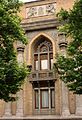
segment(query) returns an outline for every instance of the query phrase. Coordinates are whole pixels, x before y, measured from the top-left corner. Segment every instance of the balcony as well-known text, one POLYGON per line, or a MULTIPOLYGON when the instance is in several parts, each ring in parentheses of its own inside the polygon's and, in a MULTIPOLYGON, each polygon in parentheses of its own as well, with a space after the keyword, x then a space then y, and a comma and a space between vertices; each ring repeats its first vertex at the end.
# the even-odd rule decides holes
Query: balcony
POLYGON ((29 80, 30 82, 35 81, 39 81, 52 80, 56 80, 56 76, 55 72, 51 71, 34 71, 33 73, 32 71, 29 77, 29 80))

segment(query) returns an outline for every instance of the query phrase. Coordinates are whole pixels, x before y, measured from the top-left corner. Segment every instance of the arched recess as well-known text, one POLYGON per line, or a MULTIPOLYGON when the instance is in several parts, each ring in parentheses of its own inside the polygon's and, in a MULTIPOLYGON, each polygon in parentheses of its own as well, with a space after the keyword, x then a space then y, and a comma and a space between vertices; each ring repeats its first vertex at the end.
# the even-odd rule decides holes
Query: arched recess
POLYGON ((38 112, 41 112, 45 114, 46 114, 46 110, 45 112, 43 111, 45 110, 42 111, 43 107, 42 109, 41 103, 42 105, 42 100, 40 95, 42 94, 41 91, 40 85, 42 88, 43 86, 44 91, 42 92, 45 92, 46 96, 47 96, 45 102, 46 100, 46 106, 47 104, 48 106, 47 110, 47 114, 55 114, 60 114, 61 111, 60 110, 61 103, 60 99, 61 101, 60 96, 61 92, 60 91, 60 84, 59 80, 56 80, 56 76, 52 76, 56 74, 52 74, 50 78, 49 75, 50 74, 47 75, 49 76, 45 78, 47 79, 45 79, 44 74, 44 72, 46 76, 46 73, 49 73, 51 72, 49 71, 52 69, 48 69, 49 72, 47 72, 46 71, 48 70, 45 69, 46 70, 39 68, 41 69, 36 70, 35 68, 33 69, 34 54, 33 51, 34 53, 33 49, 34 51, 34 46, 37 45, 36 48, 37 48, 37 46, 41 44, 36 45, 38 44, 35 44, 41 41, 41 39, 39 38, 43 37, 51 43, 53 48, 53 62, 56 62, 55 55, 56 57, 56 40, 53 39, 48 35, 44 33, 41 33, 37 35, 29 42, 28 48, 29 46, 28 50, 29 48, 28 59, 28 65, 32 65, 32 69, 33 71, 31 72, 34 72, 32 79, 33 89, 33 109, 35 115, 35 113, 38 114, 38 113, 35 112, 37 112, 36 109, 37 106, 35 105, 38 105, 38 110, 41 110, 38 112), (37 102, 36 99, 35 99, 38 95, 37 95, 39 92, 39 99, 38 99, 39 101, 37 102), (39 73, 41 72, 41 76, 44 77, 44 78, 41 79, 41 77, 39 77, 39 73), (45 89, 46 87, 48 88, 46 93, 45 89), (50 91, 51 88, 53 88, 52 93, 50 91), (38 91, 36 91, 35 87, 36 89, 36 86, 38 91), (34 96, 35 94, 37 96, 35 97, 34 96), (53 109, 53 113, 52 113, 52 109, 53 109), (37 75, 38 76, 38 80, 37 77, 37 75), (53 97, 49 97, 52 96, 53 95, 53 97), (53 102, 51 101, 52 99, 53 101, 53 102), (34 104, 37 103, 38 103, 39 104, 34 104), (39 81, 38 83, 37 80, 39 81), (49 104, 48 104, 47 103, 49 102, 49 104), (49 96, 48 95, 49 93, 49 96))
POLYGON ((56 53, 56 44, 55 40, 54 40, 48 35, 44 33, 41 33, 37 35, 33 38, 29 44, 28 58, 28 63, 26 64, 31 65, 32 65, 32 57, 33 59, 32 54, 34 44, 38 41, 41 36, 45 37, 47 39, 52 43, 53 49, 53 59, 55 63, 56 59, 55 60, 56 53))

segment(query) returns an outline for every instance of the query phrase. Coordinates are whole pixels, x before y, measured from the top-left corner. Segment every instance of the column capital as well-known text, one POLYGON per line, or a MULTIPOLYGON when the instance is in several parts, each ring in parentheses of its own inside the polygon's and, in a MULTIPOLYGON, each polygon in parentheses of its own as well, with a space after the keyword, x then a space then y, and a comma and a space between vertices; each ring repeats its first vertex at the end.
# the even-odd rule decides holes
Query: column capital
POLYGON ((60 48, 67 47, 66 35, 67 34, 63 32, 59 32, 58 35, 58 39, 59 39, 58 43, 60 48))
POLYGON ((17 50, 17 52, 24 52, 24 47, 18 47, 17 50))
POLYGON ((17 52, 24 52, 25 46, 21 41, 17 41, 17 52))

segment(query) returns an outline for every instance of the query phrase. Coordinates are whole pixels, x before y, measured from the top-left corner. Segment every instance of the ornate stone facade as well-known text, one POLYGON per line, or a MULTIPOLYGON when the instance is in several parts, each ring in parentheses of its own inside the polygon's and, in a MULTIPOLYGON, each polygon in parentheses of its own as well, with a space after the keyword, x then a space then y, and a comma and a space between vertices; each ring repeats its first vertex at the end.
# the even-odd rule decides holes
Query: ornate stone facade
POLYGON ((20 65, 22 62, 26 62, 26 63, 32 70, 32 72, 28 79, 27 77, 25 83, 22 87, 24 89, 20 91, 17 95, 19 98, 19 100, 15 102, 11 103, 4 103, 4 101, 0 101, 0 113, 1 119, 12 118, 18 118, 39 119, 57 119, 61 118, 63 120, 67 118, 71 119, 72 118, 76 119, 77 118, 82 119, 82 107, 81 103, 82 99, 82 96, 75 95, 71 92, 69 92, 67 88, 63 82, 60 79, 57 73, 55 73, 57 72, 52 70, 53 63, 57 62, 56 61, 56 54, 59 53, 66 56, 66 49, 68 38, 66 41, 65 35, 62 33, 58 33, 57 26, 58 28, 59 23, 56 17, 56 14, 60 9, 62 6, 65 10, 66 9, 72 8, 74 1, 74 0, 41 0, 33 2, 25 3, 21 9, 20 15, 23 19, 21 24, 25 31, 28 39, 28 44, 25 46, 20 43, 17 43, 16 48, 17 46, 18 56, 17 58, 20 65))

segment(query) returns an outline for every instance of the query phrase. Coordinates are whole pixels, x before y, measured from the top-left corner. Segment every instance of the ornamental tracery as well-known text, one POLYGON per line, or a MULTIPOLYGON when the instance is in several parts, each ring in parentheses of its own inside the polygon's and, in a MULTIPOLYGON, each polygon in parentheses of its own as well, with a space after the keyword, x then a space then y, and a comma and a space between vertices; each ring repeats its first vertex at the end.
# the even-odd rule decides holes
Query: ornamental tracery
POLYGON ((36 50, 36 52, 43 52, 52 51, 53 50, 52 45, 51 43, 45 40, 46 41, 44 41, 38 45, 38 46, 36 50))

